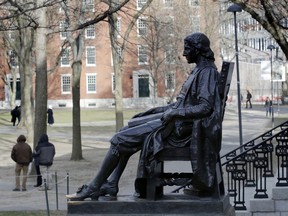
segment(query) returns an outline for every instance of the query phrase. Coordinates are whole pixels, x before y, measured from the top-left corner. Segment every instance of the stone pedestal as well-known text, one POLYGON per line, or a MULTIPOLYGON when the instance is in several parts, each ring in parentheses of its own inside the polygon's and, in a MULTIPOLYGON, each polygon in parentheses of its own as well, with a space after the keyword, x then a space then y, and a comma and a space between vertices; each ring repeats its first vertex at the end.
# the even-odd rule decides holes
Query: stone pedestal
POLYGON ((177 195, 166 195, 160 200, 152 201, 144 199, 139 199, 132 196, 118 196, 117 200, 113 201, 101 196, 98 201, 68 201, 68 215, 72 216, 81 215, 85 215, 89 216, 96 215, 100 216, 115 215, 143 216, 154 215, 162 216, 169 215, 177 216, 178 215, 201 216, 235 216, 235 209, 230 204, 228 194, 218 199, 193 197, 181 194, 177 195))

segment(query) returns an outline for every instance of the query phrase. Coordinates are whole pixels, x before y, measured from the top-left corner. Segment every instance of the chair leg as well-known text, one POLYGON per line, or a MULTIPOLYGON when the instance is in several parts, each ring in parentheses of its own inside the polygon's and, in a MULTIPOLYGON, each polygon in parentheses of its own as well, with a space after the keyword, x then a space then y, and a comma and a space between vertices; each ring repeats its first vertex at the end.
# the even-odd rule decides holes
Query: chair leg
POLYGON ((216 169, 215 184, 215 188, 213 194, 213 198, 218 198, 219 200, 221 196, 225 193, 224 190, 224 186, 222 173, 222 169, 219 159, 216 164, 216 169))
POLYGON ((155 168, 154 175, 153 177, 148 179, 147 182, 147 187, 146 191, 147 199, 150 200, 155 200, 163 196, 163 186, 159 186, 160 181, 159 176, 160 178, 161 173, 163 173, 164 169, 164 163, 161 161, 160 161, 155 168))

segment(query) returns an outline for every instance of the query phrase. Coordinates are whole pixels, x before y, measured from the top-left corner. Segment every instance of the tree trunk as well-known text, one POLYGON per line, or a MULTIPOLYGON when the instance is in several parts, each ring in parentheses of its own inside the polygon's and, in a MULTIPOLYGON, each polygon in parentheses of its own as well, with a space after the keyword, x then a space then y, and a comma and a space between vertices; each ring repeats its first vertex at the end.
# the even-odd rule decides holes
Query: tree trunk
POLYGON ((32 58, 31 60, 34 35, 34 29, 30 28, 20 29, 21 34, 19 52, 20 53, 19 68, 20 77, 21 85, 21 125, 25 126, 27 133, 27 140, 31 143, 33 143, 34 134, 33 127, 33 71, 31 67, 32 63, 32 58))
MULTIPOLYGON (((47 68, 46 45, 46 28, 38 28, 36 34, 36 47, 35 51, 36 59, 36 69, 35 92, 35 111, 34 134, 34 148, 35 148, 39 139, 42 134, 47 133, 47 75, 47 68)), ((38 10, 37 9, 38 21, 40 26, 46 26, 46 7, 44 7, 38 10)), ((38 0, 36 4, 43 4, 44 0, 38 0)))
POLYGON ((73 74, 72 92, 73 106, 72 112, 73 118, 73 134, 72 147, 72 151, 71 160, 79 160, 83 159, 82 154, 81 133, 81 120, 80 116, 81 112, 80 105, 80 79, 81 75, 82 63, 81 61, 74 61, 72 66, 73 74))
POLYGON ((115 14, 113 14, 109 16, 109 22, 110 26, 109 31, 111 45, 113 65, 115 78, 115 104, 116 124, 116 131, 118 131, 122 128, 124 124, 123 109, 123 101, 122 80, 122 72, 121 67, 122 69, 122 65, 120 62, 120 57, 118 52, 117 51, 118 49, 117 42, 116 21, 117 19, 115 14))

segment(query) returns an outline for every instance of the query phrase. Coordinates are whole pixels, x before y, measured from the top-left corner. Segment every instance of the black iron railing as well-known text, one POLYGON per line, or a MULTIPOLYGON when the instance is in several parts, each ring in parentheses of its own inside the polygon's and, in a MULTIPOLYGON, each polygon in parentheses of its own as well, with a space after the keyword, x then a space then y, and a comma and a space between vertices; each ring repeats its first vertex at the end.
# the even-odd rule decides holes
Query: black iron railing
POLYGON ((222 166, 226 172, 226 178, 227 190, 230 196, 234 198, 234 204, 235 210, 246 210, 245 199, 245 187, 255 187, 255 191, 254 198, 260 198, 258 199, 268 198, 267 189, 267 178, 274 177, 274 173, 273 169, 276 168, 277 172, 277 182, 275 187, 288 186, 288 120, 270 130, 229 152, 221 157, 221 162, 222 166), (273 161, 277 161, 277 165, 273 164, 273 161), (273 156, 277 158, 277 160, 273 160, 273 156))

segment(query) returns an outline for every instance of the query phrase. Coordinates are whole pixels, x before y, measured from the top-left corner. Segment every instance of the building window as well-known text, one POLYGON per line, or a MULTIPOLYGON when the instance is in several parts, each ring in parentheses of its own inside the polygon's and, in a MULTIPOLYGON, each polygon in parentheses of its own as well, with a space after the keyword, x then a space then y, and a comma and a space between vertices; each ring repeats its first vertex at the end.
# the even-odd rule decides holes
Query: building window
POLYGON ((115 0, 110 3, 115 7, 119 6, 122 2, 120 1, 122 0, 115 0))
POLYGON ((83 0, 83 10, 86 12, 94 12, 94 0, 83 0))
POLYGON ((86 74, 86 80, 87 86, 86 84, 87 88, 87 93, 96 93, 96 74, 86 74))
POLYGON ((94 25, 92 25, 88 26, 85 30, 85 37, 88 39, 94 39, 95 37, 95 30, 94 25))
POLYGON ((190 26, 192 27, 191 31, 192 29, 192 32, 196 32, 200 31, 200 17, 198 16, 190 16, 190 20, 191 24, 190 26))
POLYGON ((165 53, 165 59, 166 63, 171 64, 175 64, 176 55, 175 51, 172 46, 168 46, 167 48, 166 46, 165 53))
POLYGON ((139 65, 143 64, 147 64, 148 62, 148 58, 147 47, 143 46, 138 46, 138 63, 139 65))
POLYGON ((18 64, 17 61, 18 63, 18 58, 16 52, 14 50, 10 50, 9 53, 9 63, 11 67, 17 67, 18 65, 18 64))
POLYGON ((70 50, 71 49, 67 48, 63 50, 61 58, 61 67, 65 67, 70 66, 70 50))
MULTIPOLYGON (((115 46, 115 47, 116 54, 121 62, 122 59, 122 48, 119 46, 115 46)), ((111 52, 111 64, 113 67, 113 55, 111 52)))
POLYGON ((170 16, 169 18, 168 16, 165 26, 166 34, 172 36, 174 35, 174 17, 170 16))
POLYGON ((168 91, 174 91, 175 89, 175 72, 168 72, 166 75, 166 81, 165 79, 166 89, 168 91))
POLYGON ((66 8, 69 8, 70 6, 70 5, 69 1, 65 1, 65 8, 64 8, 60 5, 59 9, 59 13, 64 13, 66 8))
POLYGON ((70 94, 71 92, 71 75, 62 75, 61 78, 61 93, 64 94, 70 94))
POLYGON ((8 36, 11 41, 15 41, 16 39, 16 32, 14 31, 9 31, 8 36))
POLYGON ((96 52, 95 47, 86 47, 86 65, 89 66, 95 66, 96 64, 96 52))
POLYGON ((164 0, 164 3, 165 7, 173 7, 173 0, 164 0))
POLYGON ((200 5, 199 1, 201 0, 189 0, 189 5, 192 6, 199 6, 200 5))
POLYGON ((121 59, 122 55, 122 48, 118 46, 117 47, 116 51, 119 58, 121 59))
POLYGON ((65 21, 60 21, 60 39, 64 40, 65 39, 66 39, 68 35, 66 30, 68 27, 68 23, 65 21))
POLYGON ((148 0, 137 0, 137 9, 140 10, 144 5, 147 1, 148 0))
POLYGON ((147 33, 147 23, 145 18, 141 18, 137 20, 138 34, 140 36, 145 36, 147 33))
POLYGON ((121 30, 121 19, 119 18, 117 18, 116 27, 116 29, 118 37, 120 36, 121 30))
POLYGON ((115 78, 115 74, 113 72, 112 77, 112 92, 114 93, 115 92, 116 82, 115 78))

